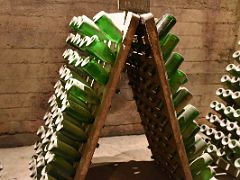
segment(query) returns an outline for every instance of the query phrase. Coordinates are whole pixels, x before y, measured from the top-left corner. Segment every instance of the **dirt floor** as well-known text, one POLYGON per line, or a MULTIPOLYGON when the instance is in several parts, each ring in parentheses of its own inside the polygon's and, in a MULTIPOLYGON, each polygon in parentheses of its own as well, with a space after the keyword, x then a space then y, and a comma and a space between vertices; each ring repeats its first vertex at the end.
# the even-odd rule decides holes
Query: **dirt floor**
MULTIPOLYGON (((151 155, 150 151, 147 148, 147 141, 144 135, 139 135, 137 136, 124 136, 105 138, 101 138, 99 142, 100 146, 96 150, 92 161, 94 165, 89 172, 87 179, 96 179, 96 177, 103 177, 100 179, 116 179, 116 177, 121 177, 124 175, 128 175, 132 179, 139 178, 139 176, 144 176, 148 175, 144 172, 149 168, 152 168, 153 164, 150 157, 151 155), (112 178, 108 178, 109 175, 112 178)), ((28 163, 33 152, 33 146, 29 146, 27 147, 12 148, 4 149, 0 149, 0 161, 3 167, 2 171, 0 173, 0 180, 28 180, 29 179, 28 163)))
MULTIPOLYGON (((87 176, 87 180, 131 180, 156 180, 154 179, 169 180, 152 161, 150 157, 151 157, 151 153, 147 147, 148 145, 147 141, 144 135, 139 135, 137 136, 121 136, 115 137, 101 138, 99 142, 100 146, 96 150, 92 161, 92 165, 87 176)), ((28 163, 33 152, 33 146, 27 146, 29 147, 12 148, 4 149, 0 149, 0 169, 3 168, 0 171, 0 180, 30 180, 29 176, 28 163)), ((232 180, 235 178, 225 177, 221 178, 217 178, 223 180, 232 180)))

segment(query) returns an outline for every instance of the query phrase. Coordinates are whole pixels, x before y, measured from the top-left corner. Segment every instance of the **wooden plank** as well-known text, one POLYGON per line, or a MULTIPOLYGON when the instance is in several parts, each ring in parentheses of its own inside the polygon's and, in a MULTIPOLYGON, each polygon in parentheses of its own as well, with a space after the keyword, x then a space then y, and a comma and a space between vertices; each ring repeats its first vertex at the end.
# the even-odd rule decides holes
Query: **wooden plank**
POLYGON ((81 180, 85 179, 88 169, 90 165, 93 154, 97 145, 101 130, 103 128, 107 114, 111 105, 112 98, 115 93, 115 90, 119 81, 120 77, 120 75, 124 67, 126 60, 128 54, 130 49, 132 40, 139 22, 139 16, 132 13, 128 13, 127 16, 127 20, 126 24, 129 24, 128 28, 129 27, 125 37, 115 64, 112 69, 110 76, 109 81, 106 87, 106 89, 103 95, 103 100, 99 108, 97 115, 93 124, 91 128, 90 128, 88 141, 85 144, 81 153, 82 157, 76 171, 75 180, 81 180))
POLYGON ((143 13, 150 12, 150 0, 118 0, 118 8, 119 10, 130 11, 137 13, 143 13))
POLYGON ((183 172, 184 170, 185 179, 189 180, 193 179, 191 174, 187 157, 185 150, 184 145, 177 120, 171 96, 171 92, 169 87, 165 73, 166 72, 163 59, 161 54, 158 40, 158 36, 155 24, 153 15, 149 13, 141 15, 141 18, 144 22, 150 43, 152 51, 153 58, 155 61, 156 66, 158 71, 157 71, 161 85, 162 89, 163 97, 163 102, 165 107, 167 119, 170 124, 176 145, 177 150, 182 168, 183 172))
POLYGON ((149 143, 149 147, 152 151, 153 157, 160 167, 159 169, 168 173, 170 179, 191 180, 192 178, 183 142, 172 101, 172 97, 165 73, 166 72, 159 46, 158 37, 153 17, 151 13, 141 15, 141 23, 137 29, 133 44, 129 54, 126 66, 130 84, 133 90, 134 98, 136 102, 138 111, 140 115, 147 139, 149 143))

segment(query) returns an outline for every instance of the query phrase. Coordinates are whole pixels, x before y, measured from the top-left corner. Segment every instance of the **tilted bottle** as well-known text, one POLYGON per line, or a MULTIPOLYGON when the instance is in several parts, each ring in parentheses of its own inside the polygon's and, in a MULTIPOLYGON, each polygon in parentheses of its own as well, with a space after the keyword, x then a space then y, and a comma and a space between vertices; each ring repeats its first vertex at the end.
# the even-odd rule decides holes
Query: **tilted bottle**
POLYGON ((109 76, 107 72, 102 66, 98 64, 96 58, 89 56, 85 57, 81 57, 78 53, 77 51, 72 51, 71 49, 67 49, 63 54, 64 60, 65 58, 68 62, 68 64, 70 64, 74 66, 74 68, 75 68, 81 72, 81 71, 85 71, 88 74, 94 79, 101 84, 105 85, 107 83, 109 76))
POLYGON ((235 103, 239 108, 240 106, 240 91, 237 91, 232 94, 232 98, 235 103))
POLYGON ((163 59, 166 63, 167 60, 170 56, 172 52, 177 45, 179 41, 179 39, 176 35, 168 33, 170 34, 166 35, 162 41, 160 41, 160 48, 162 53, 163 59))
POLYGON ((192 98, 192 94, 188 91, 188 89, 184 87, 180 87, 179 89, 173 97, 173 102, 175 109, 175 110, 178 114, 182 109, 183 108, 187 105, 192 98))
POLYGON ((102 11, 98 13, 93 17, 93 20, 97 26, 101 29, 110 40, 114 42, 119 43, 122 41, 122 33, 114 23, 111 19, 108 14, 103 11, 102 11))
POLYGON ((116 56, 112 51, 106 44, 99 40, 99 38, 95 35, 94 35, 87 41, 85 45, 86 51, 87 51, 91 54, 95 56, 101 60, 107 63, 114 63, 116 56))
POLYGON ((59 116, 58 117, 56 121, 57 126, 56 131, 57 133, 58 131, 60 132, 64 135, 75 141, 81 142, 85 142, 87 140, 87 136, 85 132, 81 129, 82 128, 73 123, 64 119, 63 118, 61 115, 59 116))
POLYGON ((210 180, 210 179, 212 180, 213 176, 217 173, 216 172, 213 168, 214 167, 208 166, 210 167, 203 168, 200 172, 199 171, 197 175, 196 173, 193 177, 194 180, 210 180))
POLYGON ((181 64, 184 60, 184 58, 178 53, 174 52, 166 62, 165 65, 168 76, 169 79, 177 70, 180 66, 181 64))
POLYGON ((72 19, 69 24, 70 27, 77 32, 78 32, 83 35, 91 37, 91 36, 96 35, 103 41, 109 39, 106 36, 94 22, 86 16, 84 15, 76 17, 74 16, 72 19))
POLYGON ((73 140, 67 136, 65 135, 60 131, 55 131, 57 132, 54 132, 52 136, 56 136, 57 138, 58 139, 63 142, 71 146, 76 149, 78 149, 80 147, 80 143, 74 140, 73 140))
POLYGON ((97 95, 92 88, 82 82, 72 78, 70 78, 66 83, 65 88, 68 94, 71 94, 77 98, 78 98, 84 102, 86 102, 92 104, 98 104, 100 103, 100 99, 97 95))
POLYGON ((81 66, 82 69, 90 75, 98 82, 103 85, 106 85, 107 81, 108 83, 109 76, 107 72, 104 68, 99 65, 95 59, 90 57, 86 57, 83 62, 82 62, 80 66, 81 66))
POLYGON ((187 152, 188 159, 190 162, 197 158, 197 157, 201 156, 202 152, 203 153, 207 146, 207 143, 202 139, 201 139, 197 142, 191 147, 186 150, 187 152))
POLYGON ((169 84, 171 91, 171 92, 173 96, 177 91, 181 85, 185 84, 188 80, 186 74, 183 72, 179 70, 177 70, 170 78, 168 82, 169 82, 169 84))
POLYGON ((72 165, 68 162, 62 157, 53 153, 52 154, 49 150, 45 156, 45 158, 47 161, 47 165, 51 165, 50 164, 64 172, 64 174, 66 174, 68 176, 72 177, 74 175, 75 171, 72 165))
POLYGON ((173 16, 169 14, 166 14, 156 22, 156 26, 159 38, 159 40, 162 40, 168 33, 176 23, 176 18, 173 16))
POLYGON ((200 157, 199 157, 194 160, 190 165, 190 169, 192 173, 193 176, 199 172, 203 169, 209 166, 213 161, 212 157, 207 153, 202 154, 200 157))
POLYGON ((235 76, 240 76, 240 71, 238 67, 239 66, 237 66, 234 64, 229 64, 226 68, 226 70, 230 75, 235 76))
POLYGON ((79 160, 80 159, 80 155, 78 151, 69 145, 59 140, 55 137, 53 136, 51 139, 51 141, 48 147, 48 151, 50 151, 55 154, 60 156, 66 160, 67 161, 73 163, 71 162, 75 162, 79 160))
POLYGON ((183 132, 185 128, 187 128, 199 114, 199 111, 192 105, 190 104, 183 108, 183 109, 178 115, 177 117, 179 124, 181 132, 183 132))
POLYGON ((240 50, 236 51, 235 51, 232 56, 239 64, 240 62, 240 50))
POLYGON ((183 130, 182 135, 183 141, 185 141, 191 137, 196 135, 199 131, 200 129, 194 120, 190 125, 183 130))

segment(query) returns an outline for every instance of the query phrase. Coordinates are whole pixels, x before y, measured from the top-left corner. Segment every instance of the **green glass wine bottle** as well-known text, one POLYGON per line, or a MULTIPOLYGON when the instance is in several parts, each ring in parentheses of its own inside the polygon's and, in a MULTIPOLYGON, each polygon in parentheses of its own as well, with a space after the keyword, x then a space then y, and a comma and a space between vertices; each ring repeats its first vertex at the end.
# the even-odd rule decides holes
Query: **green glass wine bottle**
POLYGON ((78 52, 71 49, 67 49, 63 52, 63 56, 62 54, 63 58, 67 61, 67 64, 75 66, 75 65, 78 61, 82 61, 83 60, 78 53, 78 52))
POLYGON ((88 107, 86 102, 83 101, 77 97, 71 94, 66 91, 64 91, 60 98, 61 98, 61 103, 64 104, 64 101, 62 101, 66 99, 70 101, 70 102, 72 101, 79 105, 80 106, 84 108, 83 110, 85 111, 89 111, 90 114, 90 112, 89 107, 88 107))
POLYGON ((59 140, 71 146, 76 149, 78 149, 80 147, 80 143, 76 141, 75 141, 70 138, 66 136, 62 133, 60 132, 62 131, 57 131, 53 133, 52 136, 56 136, 59 140))
POLYGON ((214 169, 210 166, 205 168, 204 168, 199 172, 193 176, 193 180, 210 180, 216 173, 214 169))
POLYGON ((97 59, 93 57, 89 56, 85 57, 81 57, 78 53, 77 51, 72 51, 70 48, 63 53, 63 57, 67 60, 68 64, 71 64, 75 68, 81 72, 82 71, 84 71, 99 83, 104 85, 107 83, 109 76, 107 72, 102 66, 97 63, 97 59))
POLYGON ((175 109, 176 113, 178 114, 189 102, 192 98, 192 94, 188 91, 188 89, 184 87, 180 87, 178 91, 176 93, 173 98, 173 102, 175 109))
POLYGON ((170 56, 172 52, 177 45, 179 41, 179 39, 176 35, 172 34, 168 34, 168 36, 167 34, 161 42, 160 40, 160 46, 164 62, 165 60, 165 63, 170 56))
POLYGON ((178 70, 170 77, 169 82, 169 84, 173 97, 181 85, 185 84, 188 80, 186 74, 179 70, 178 70))
POLYGON ((177 116, 181 132, 183 132, 193 121, 199 114, 199 112, 193 105, 189 104, 190 105, 185 106, 182 111, 177 115, 179 116, 177 116))
POLYGON ((75 15, 72 19, 69 24, 70 27, 75 31, 86 36, 90 36, 96 35, 98 36, 100 40, 108 40, 108 38, 106 36, 96 24, 90 19, 87 16, 83 15, 81 16, 75 17, 75 15))
POLYGON ((240 158, 237 158, 234 162, 234 166, 238 169, 240 169, 240 158))
POLYGON ((183 141, 185 141, 191 137, 196 135, 199 131, 200 129, 196 123, 196 122, 193 121, 190 125, 183 130, 182 135, 183 141))
POLYGON ((40 180, 57 180, 57 178, 53 177, 47 173, 43 172, 45 173, 42 173, 40 180))
POLYGON ((51 152, 64 158, 65 159, 67 160, 65 161, 71 162, 75 162, 79 160, 80 159, 80 155, 78 151, 69 145, 61 141, 54 136, 52 136, 51 141, 48 147, 48 151, 52 151, 51 152))
POLYGON ((71 94, 77 98, 78 98, 83 101, 92 104, 98 104, 100 103, 100 99, 99 98, 92 88, 80 81, 76 79, 70 78, 66 83, 65 88, 68 94, 71 94))
POLYGON ((46 133, 48 129, 47 127, 42 125, 42 126, 39 127, 36 134, 38 134, 36 135, 42 139, 44 138, 46 133))
POLYGON ((58 131, 70 138, 76 141, 81 142, 85 142, 87 140, 87 136, 85 132, 78 126, 69 121, 65 120, 64 120, 62 116, 58 116, 58 119, 56 120, 57 126, 56 131, 58 131))
POLYGON ((236 154, 240 154, 240 144, 238 140, 234 139, 232 139, 228 145, 229 148, 236 154))
POLYGON ((202 139, 200 139, 200 140, 196 142, 193 146, 187 149, 186 148, 188 159, 191 162, 192 161, 198 157, 203 153, 207 146, 207 143, 202 139))
POLYGON ((199 134, 195 134, 197 135, 189 138, 190 139, 185 140, 184 144, 186 151, 191 148, 197 143, 202 140, 202 138, 199 134))
POLYGON ((101 60, 107 63, 114 63, 115 59, 115 55, 116 56, 112 51, 104 42, 100 41, 98 37, 95 35, 94 35, 87 41, 85 45, 86 51, 87 51, 91 54, 95 56, 101 60))
POLYGON ((235 91, 237 92, 232 93, 232 98, 235 104, 239 107, 240 107, 240 91, 235 91))
MULTIPOLYGON (((64 107, 61 107, 60 111, 59 112, 58 111, 56 116, 61 116, 68 121, 69 121, 79 126, 80 125, 83 123, 87 123, 88 124, 93 122, 93 116, 92 116, 90 111, 82 101, 78 99, 71 95, 67 95, 66 98, 63 99, 63 103, 64 107), (77 105, 77 109, 72 108, 71 107, 67 107, 67 103, 70 102, 72 104, 77 105), (65 99, 68 99, 67 102, 66 101, 65 99), (76 111, 77 110, 77 113, 76 111)), ((56 123, 56 120, 55 121, 56 123)))
POLYGON ((207 153, 202 154, 200 157, 199 157, 194 160, 190 165, 190 169, 192 173, 193 176, 199 172, 203 169, 209 166, 213 161, 212 157, 207 153))
POLYGON ((169 79, 177 70, 180 66, 181 64, 184 60, 184 58, 178 53, 174 52, 166 62, 165 65, 168 76, 169 79))
POLYGON ((122 33, 114 23, 106 12, 102 11, 98 13, 93 17, 93 20, 97 26, 101 29, 110 40, 114 42, 119 43, 122 41, 122 33))
MULTIPOLYGON (((51 164, 48 164, 42 169, 41 174, 41 178, 49 177, 55 180, 56 179, 61 179, 72 180, 72 177, 68 175, 65 171, 65 170, 60 167, 50 163, 51 164)), ((46 179, 48 180, 50 179, 46 179)))
POLYGON ((89 55, 88 58, 87 56, 81 64, 80 67, 91 76, 99 83, 103 85, 106 85, 107 81, 108 83, 109 76, 107 72, 104 68, 99 65, 95 59, 90 57, 89 55))
POLYGON ((75 171, 72 165, 68 162, 64 160, 64 158, 49 151, 49 152, 46 153, 45 158, 47 160, 47 164, 52 164, 52 165, 61 169, 66 173, 64 174, 66 174, 71 177, 74 175, 75 171))
POLYGON ((156 22, 156 26, 159 38, 159 40, 162 40, 168 33, 176 23, 176 18, 173 16, 169 14, 166 14, 156 22))
POLYGON ((86 43, 90 38, 88 36, 82 37, 81 35, 77 34, 76 35, 71 33, 70 33, 66 39, 67 44, 68 44, 74 47, 79 50, 83 51, 87 50, 85 49, 86 43))
POLYGON ((238 68, 235 64, 229 64, 226 68, 226 70, 230 75, 239 77, 240 76, 240 72, 238 68))
POLYGON ((84 71, 76 69, 75 67, 70 65, 71 66, 62 65, 63 69, 60 73, 59 71, 60 81, 62 86, 65 86, 67 79, 68 81, 71 77, 72 78, 76 79, 86 84, 88 83, 83 79, 85 79, 87 75, 84 71))

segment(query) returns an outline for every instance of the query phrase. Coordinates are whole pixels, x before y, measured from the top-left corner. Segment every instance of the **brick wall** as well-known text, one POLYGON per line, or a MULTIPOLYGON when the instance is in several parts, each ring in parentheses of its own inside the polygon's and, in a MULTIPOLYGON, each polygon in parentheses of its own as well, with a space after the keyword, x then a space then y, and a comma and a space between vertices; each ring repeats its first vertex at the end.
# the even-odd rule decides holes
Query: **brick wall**
MULTIPOLYGON (((111 12, 117 11, 117 1, 105 0, 95 1, 97 0, 69 0, 56 0, 52 1, 48 0, 20 0, 16 1, 12 0, 0 0, 0 77, 1 81, 0 92, 0 147, 21 145, 26 144, 31 144, 35 138, 33 134, 41 123, 42 116, 47 110, 47 100, 53 90, 53 85, 58 78, 57 72, 63 61, 61 55, 66 47, 65 39, 69 31, 68 23, 72 16, 84 14, 91 17, 100 10, 111 12)), ((229 60, 236 42, 237 36, 240 37, 239 22, 239 15, 237 10, 240 6, 240 0, 199 0, 195 1, 183 0, 164 0, 160 1, 156 0, 151 0, 151 10, 156 17, 160 17, 163 13, 171 13, 177 17, 178 22, 173 30, 181 39, 177 49, 185 58, 185 62, 182 68, 189 75, 189 82, 187 86, 195 96, 192 103, 200 109, 203 116, 207 112, 209 103, 213 96, 225 67, 229 60)), ((142 129, 140 124, 138 115, 135 111, 135 106, 124 74, 120 84, 121 90, 121 94, 114 97, 114 102, 103 131, 103 135, 125 134, 134 132, 141 133, 142 129)))

